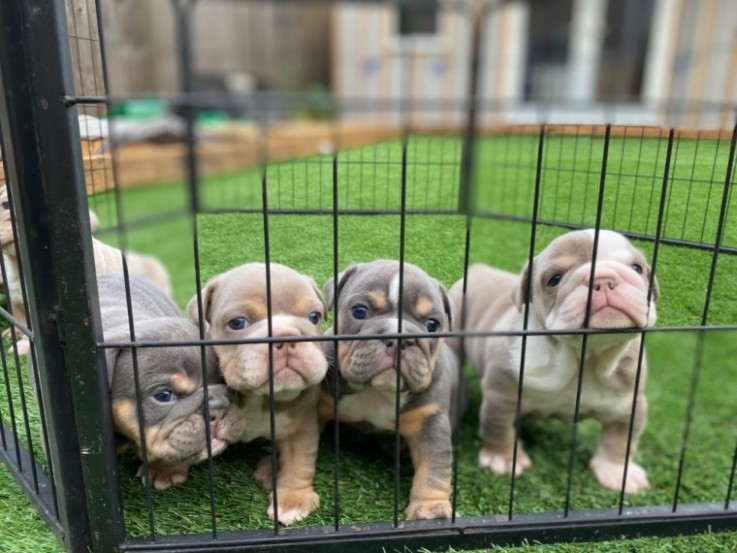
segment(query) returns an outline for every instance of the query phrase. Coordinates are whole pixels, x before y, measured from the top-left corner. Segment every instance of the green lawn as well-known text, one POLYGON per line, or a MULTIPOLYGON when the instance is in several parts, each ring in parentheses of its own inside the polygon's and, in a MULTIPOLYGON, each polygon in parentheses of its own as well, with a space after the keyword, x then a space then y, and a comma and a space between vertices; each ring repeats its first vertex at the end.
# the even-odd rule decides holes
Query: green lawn
MULTIPOLYGON (((683 332, 653 333, 647 339, 650 374, 648 384, 649 420, 637 458, 649 471, 653 489, 625 500, 628 506, 669 505, 673 500, 691 373, 696 363, 701 367, 680 495, 681 502, 724 501, 736 440, 737 344, 733 331, 699 334, 683 332), (699 340, 703 340, 703 354, 698 358, 699 340)), ((269 215, 270 258, 313 276, 320 285, 333 275, 333 178, 331 157, 317 157, 270 166, 267 173, 268 207, 278 210, 320 210, 322 215, 269 215)), ((729 146, 725 141, 682 139, 674 145, 666 199, 665 236, 699 242, 714 242, 729 146)), ((640 233, 656 231, 666 153, 666 140, 631 137, 611 139, 601 222, 604 227, 640 233)), ((551 136, 544 142, 539 218, 592 226, 596 220, 603 139, 580 136, 551 136)), ((538 137, 519 135, 484 139, 478 146, 472 204, 477 210, 511 216, 531 216, 538 137)), ((397 141, 340 153, 338 168, 338 208, 352 210, 396 210, 401 206, 402 148, 397 141)), ((561 511, 564 504, 571 425, 555 421, 526 422, 522 435, 535 465, 516 482, 515 512, 561 511)), ((416 137, 407 145, 407 208, 414 210, 451 210, 457 206, 460 142, 449 137, 416 137)), ((662 295, 658 308, 660 327, 701 324, 711 258, 710 252, 661 244, 657 266, 662 295)), ((249 477, 257 460, 268 451, 268 446, 235 445, 215 462, 215 499, 219 530, 272 527, 265 515, 267 497, 249 477)), ((388 520, 393 510, 393 461, 353 448, 340 451, 340 496, 341 523, 388 520)), ((201 214, 197 220, 202 281, 241 263, 265 259, 264 218, 260 213, 201 214)), ((449 286, 462 275, 466 228, 465 216, 415 214, 406 216, 406 260, 417 264, 449 286)), ((506 514, 510 482, 476 466, 478 383, 469 369, 472 401, 458 438, 458 509, 462 515, 506 514)), ((172 273, 176 301, 183 307, 194 292, 193 219, 185 216, 129 232, 125 239, 130 248, 159 256, 172 273)), ((339 267, 380 257, 399 257, 400 219, 398 215, 342 215, 338 224, 339 267)), ((204 465, 195 467, 185 487, 155 494, 155 529, 159 534, 207 531, 210 524, 207 471, 204 465)), ((518 272, 527 258, 531 228, 528 223, 473 218, 469 257, 518 272)), ((588 420, 580 424, 570 497, 572 509, 616 508, 619 494, 600 489, 586 466, 596 444, 597 425, 588 420)), ((214 210, 259 209, 262 205, 260 171, 252 170, 201 182, 201 207, 214 210)), ((121 208, 124 222, 188 206, 182 182, 125 191, 121 208)), ((720 256, 708 317, 709 324, 737 324, 737 257, 720 256)), ((598 546, 603 550, 699 551, 737 548, 734 533, 683 539, 649 539, 598 546)), ((137 460, 122 454, 120 471, 129 535, 144 536, 149 532, 145 494, 135 475, 137 460)), ((304 524, 333 524, 333 442, 323 436, 316 483, 323 505, 304 524)), ((104 227, 116 222, 113 194, 101 194, 89 199, 104 227)), ((19 509, 25 500, 3 473, 0 497, 19 509)), ((563 231, 559 227, 539 226, 535 251, 563 231)), ((400 504, 405 505, 412 473, 408 459, 402 466, 400 504)), ((737 246, 737 226, 728 222, 724 243, 737 246)), ((591 546, 557 545, 545 551, 589 551, 591 546)), ((27 526, 11 517, 0 532, 0 544, 12 525, 27 526)), ((654 244, 643 240, 636 243, 651 256, 654 244)), ((101 239, 117 244, 115 235, 105 234, 101 239)))

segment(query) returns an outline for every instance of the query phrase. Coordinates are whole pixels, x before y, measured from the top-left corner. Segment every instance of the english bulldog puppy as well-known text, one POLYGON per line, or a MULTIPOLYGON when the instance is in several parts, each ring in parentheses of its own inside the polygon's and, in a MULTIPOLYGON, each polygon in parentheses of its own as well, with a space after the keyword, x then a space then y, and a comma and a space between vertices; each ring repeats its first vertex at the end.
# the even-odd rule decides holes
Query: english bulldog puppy
MULTIPOLYGON (((230 402, 211 347, 205 347, 205 368, 204 373, 200 346, 170 346, 137 348, 138 392, 135 383, 132 348, 105 348, 113 417, 116 431, 133 445, 140 457, 144 446, 140 431, 138 401, 141 406, 149 482, 158 490, 185 483, 191 465, 208 459, 206 425, 210 426, 210 446, 212 455, 218 455, 242 434, 244 422, 236 406, 230 402), (203 375, 207 383, 209 419, 205 419, 203 375)), ((199 340, 199 328, 181 315, 178 308, 166 294, 145 276, 130 276, 131 310, 136 341, 190 342, 199 340)), ((105 342, 131 342, 124 276, 120 274, 104 274, 97 277, 100 308, 105 342)), ((143 465, 137 475, 144 480, 143 465)))
MULTIPOLYGON (((465 305, 465 329, 471 331, 522 331, 525 308, 529 310, 528 330, 575 330, 584 328, 588 296, 591 291, 589 329, 640 329, 654 325, 656 320, 655 300, 660 296, 656 280, 650 290, 651 270, 644 256, 622 234, 607 230, 600 230, 592 291, 589 290, 595 231, 591 229, 566 233, 552 241, 519 276, 480 264, 469 267, 465 303, 463 299, 463 279, 452 286, 450 294, 456 308, 455 319, 461 321, 461 306, 465 305), (529 281, 531 296, 527 295, 529 281)), ((601 486, 617 490, 622 488, 628 434, 641 337, 638 333, 590 334, 585 352, 580 410, 581 418, 593 417, 602 424, 601 438, 589 465, 601 486)), ((478 458, 480 466, 489 468, 496 474, 511 474, 515 431, 515 415, 522 349, 522 336, 465 338, 465 352, 480 374, 483 394, 479 433, 483 443, 478 458)), ((582 350, 582 335, 552 335, 527 337, 520 414, 573 420, 578 374, 582 350)), ((624 487, 625 493, 635 493, 650 486, 645 469, 632 460, 646 421, 647 405, 644 391, 647 368, 643 358, 632 431, 630 458, 624 487)), ((520 442, 515 472, 517 476, 532 465, 520 442)), ((459 339, 451 341, 456 352, 460 347, 459 339)))
POLYGON ((324 341, 330 368, 325 384, 320 409, 321 418, 326 421, 334 418, 334 402, 338 401, 338 418, 341 423, 356 423, 356 427, 386 433, 395 432, 397 392, 400 400, 399 433, 408 447, 414 469, 414 475, 406 515, 407 519, 449 518, 451 514, 450 498, 452 459, 451 435, 462 415, 458 388, 462 383, 456 358, 441 338, 434 337, 435 333, 450 330, 451 310, 447 295, 441 284, 414 265, 404 263, 403 285, 400 291, 400 265, 398 261, 380 260, 352 266, 339 276, 337 285, 331 280, 325 285, 330 308, 338 296, 337 326, 327 333, 342 335, 388 335, 385 339, 357 340, 324 341), (398 343, 400 300, 402 305, 401 334, 423 334, 420 338, 404 338, 398 343), (338 394, 335 398, 335 378, 339 379, 338 394), (399 391, 397 391, 397 371, 399 371, 399 391))
MULTIPOLYGON (((0 191, 0 243, 7 280, 3 285, 4 291, 12 309, 13 316, 24 326, 28 325, 25 308, 14 234, 12 209, 6 186, 1 186, 0 191)), ((127 261, 129 273, 146 275, 164 291, 167 295, 171 295, 171 285, 168 273, 160 261, 153 257, 126 251, 125 256, 127 261)), ((96 274, 122 273, 123 265, 121 251, 92 237, 96 274)), ((17 342, 18 354, 26 354, 30 346, 28 339, 24 337, 17 342)), ((95 214, 90 211, 90 222, 93 229, 100 225, 95 214)), ((3 336, 9 337, 13 331, 12 327, 3 332, 3 336)))
MULTIPOLYGON (((275 438, 278 455, 278 472, 276 478, 278 510, 274 505, 272 487, 271 457, 264 458, 253 475, 271 494, 267 514, 272 521, 276 516, 281 524, 288 525, 306 517, 319 506, 319 496, 313 489, 319 438, 317 411, 321 383, 327 371, 327 363, 320 344, 309 341, 276 341, 270 349, 268 342, 214 345, 215 351, 227 385, 237 392, 239 408, 247 425, 240 441, 250 442, 258 438, 271 439, 270 408, 270 374, 273 374, 273 400, 275 408, 275 438)), ((314 337, 321 334, 321 323, 327 310, 313 280, 285 266, 274 263, 270 264, 271 307, 270 320, 267 302, 266 264, 250 262, 215 277, 204 286, 201 295, 204 321, 209 328, 212 338, 217 340, 264 339, 268 337, 271 323, 271 336, 277 338, 314 337)), ((193 320, 199 321, 198 300, 196 296, 189 303, 188 309, 193 320)))

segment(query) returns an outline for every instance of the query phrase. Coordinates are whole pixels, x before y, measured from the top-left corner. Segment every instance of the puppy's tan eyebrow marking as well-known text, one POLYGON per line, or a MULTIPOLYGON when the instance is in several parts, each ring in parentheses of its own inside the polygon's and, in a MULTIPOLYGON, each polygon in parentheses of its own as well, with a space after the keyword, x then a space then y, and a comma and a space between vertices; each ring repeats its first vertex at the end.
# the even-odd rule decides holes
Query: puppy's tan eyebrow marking
POLYGON ((417 300, 415 306, 415 310, 418 315, 422 317, 427 317, 433 310, 434 305, 431 299, 425 296, 420 296, 417 300))
POLYGON ((403 437, 408 438, 418 436, 421 432, 425 422, 428 418, 440 412, 439 404, 431 403, 401 414, 399 428, 400 433, 403 437))
MULTIPOLYGON (((314 294, 305 290, 300 290, 297 297, 294 302, 293 306, 295 313, 306 315, 315 310, 316 305, 319 305, 319 300, 314 295, 314 294)), ((321 307, 319 311, 323 310, 321 307)))
POLYGON ((170 379, 170 383, 175 392, 182 394, 190 394, 194 392, 198 387, 197 383, 188 376, 184 374, 180 373, 173 374, 170 379))
POLYGON ((375 289, 369 292, 368 292, 367 296, 372 304, 372 307, 377 310, 382 310, 386 308, 388 303, 388 299, 385 291, 381 289, 375 289))
POLYGON ((240 305, 240 312, 244 314, 248 319, 251 322, 257 321, 266 318, 267 314, 264 298, 252 297, 244 300, 240 305))

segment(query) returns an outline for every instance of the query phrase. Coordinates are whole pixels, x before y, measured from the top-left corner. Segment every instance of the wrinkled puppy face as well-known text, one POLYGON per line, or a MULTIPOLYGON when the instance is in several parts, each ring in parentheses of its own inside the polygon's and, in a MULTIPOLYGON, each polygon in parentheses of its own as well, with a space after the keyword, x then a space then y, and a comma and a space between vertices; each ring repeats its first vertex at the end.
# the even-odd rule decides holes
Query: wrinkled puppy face
POLYGON ((13 255, 15 254, 15 247, 12 222, 11 204, 10 203, 6 186, 2 186, 0 189, 0 246, 4 252, 13 255))
MULTIPOLYGON (((656 318, 655 302, 659 295, 657 281, 653 280, 653 289, 648 303, 648 292, 651 275, 651 269, 644 257, 624 236, 613 231, 600 230, 599 241, 593 281, 589 327, 601 329, 641 328, 654 325, 656 318)), ((538 256, 533 260, 532 305, 535 313, 545 328, 554 330, 581 329, 584 325, 588 298, 594 239, 594 230, 583 230, 568 233, 557 238, 538 256)), ((520 308, 525 298, 528 270, 524 271, 518 297, 520 308)))
MULTIPOLYGON (((263 339, 269 336, 266 278, 266 266, 261 263, 252 263, 238 267, 212 279, 202 291, 204 319, 210 326, 210 334, 215 339, 263 339)), ((321 332, 321 322, 325 315, 324 303, 313 281, 309 278, 285 266, 272 263, 270 267, 271 287, 271 332, 273 337, 305 337, 318 336, 321 332)), ((277 400, 289 400, 307 388, 319 383, 326 375, 327 365, 321 346, 314 342, 275 342, 272 347, 273 375, 273 389, 277 400)), ((264 395, 269 393, 270 357, 268 343, 248 343, 244 344, 222 344, 215 347, 223 375, 228 386, 239 392, 249 392, 264 395)), ((195 322, 198 318, 197 297, 190 300, 189 311, 195 322)))
MULTIPOLYGON (((140 394, 136 394, 132 349, 128 348, 106 350, 111 390, 113 417, 117 430, 137 445, 140 451, 142 444, 140 434, 137 401, 141 401, 147 458, 149 462, 163 464, 192 464, 207 458, 206 424, 210 425, 212 455, 222 453, 228 443, 237 442, 244 428, 237 407, 229 402, 226 387, 218 375, 215 355, 211 348, 205 348, 206 372, 210 420, 205 421, 202 359, 199 345, 162 347, 138 348, 136 353, 140 387, 140 394)), ((163 318, 144 321, 135 326, 137 341, 190 341, 199 339, 199 330, 188 320, 175 318, 163 318)), ((127 329, 105 334, 106 341, 129 341, 130 337, 127 329)))
MULTIPOLYGON (((400 390, 420 393, 430 385, 437 356, 443 340, 431 337, 434 333, 448 330, 450 326, 450 305, 442 286, 416 266, 404 263, 403 288, 401 295, 399 284, 399 263, 395 261, 381 260, 352 266, 338 278, 338 299, 337 334, 371 335, 376 334, 398 335, 399 327, 398 313, 400 294, 402 302, 402 315, 401 334, 427 334, 427 338, 409 338, 400 340, 390 337, 378 340, 337 341, 337 359, 341 375, 354 387, 371 386, 380 389, 395 390, 397 383, 397 368, 400 372, 400 390)), ((333 284, 330 280, 326 285, 329 304, 333 303, 333 284)))

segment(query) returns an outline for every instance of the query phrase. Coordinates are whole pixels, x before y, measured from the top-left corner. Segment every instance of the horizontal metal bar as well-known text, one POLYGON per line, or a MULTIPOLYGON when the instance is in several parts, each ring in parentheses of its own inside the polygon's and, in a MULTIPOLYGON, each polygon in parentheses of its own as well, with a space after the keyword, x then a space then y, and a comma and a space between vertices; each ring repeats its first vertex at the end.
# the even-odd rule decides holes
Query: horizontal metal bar
MULTIPOLYGON (((352 109, 371 108, 404 110, 409 107, 415 110, 434 109, 451 109, 466 110, 472 101, 480 111, 513 111, 518 109, 533 110, 537 113, 547 113, 552 109, 574 112, 591 109, 615 113, 621 108, 632 109, 632 96, 612 96, 599 101, 581 102, 564 99, 553 99, 540 102, 502 98, 485 97, 474 100, 461 95, 457 99, 395 98, 381 98, 329 96, 336 104, 352 109)), ((287 93, 270 91, 245 94, 237 94, 226 92, 195 92, 187 94, 158 94, 157 99, 171 107, 214 108, 243 108, 256 107, 274 112, 316 102, 308 91, 301 93, 287 93)), ((669 114, 720 112, 737 109, 737 104, 733 102, 699 101, 684 99, 676 99, 666 102, 634 103, 652 112, 669 114)), ((62 98, 65 106, 102 104, 109 105, 151 99, 147 96, 137 95, 106 96, 101 95, 69 95, 62 98)), ((590 128, 591 124, 571 124, 565 126, 590 128)))
MULTIPOLYGON (((659 241, 664 244, 672 245, 713 252, 715 248, 714 244, 679 239, 662 236, 659 241)), ((497 220, 509 221, 525 223, 533 223, 532 217, 526 216, 513 215, 496 212, 485 212, 477 211, 471 214, 474 217, 497 220)), ((548 219, 536 219, 535 223, 548 226, 555 226, 570 229, 582 229, 591 228, 591 225, 586 225, 573 223, 569 223, 548 219)), ((625 230, 616 229, 622 234, 629 238, 638 240, 649 241, 655 241, 656 237, 653 235, 625 230)), ((720 253, 737 254, 737 247, 729 246, 719 246, 718 250, 720 253)))
POLYGON ((121 546, 121 551, 152 552, 166 552, 185 551, 191 553, 225 550, 232 551, 290 551, 307 547, 324 552, 344 552, 348 546, 359 550, 370 546, 375 549, 391 550, 397 547, 420 548, 453 547, 465 549, 487 547, 493 545, 516 545, 528 540, 549 543, 563 541, 590 541, 620 538, 624 535, 631 537, 688 534, 709 530, 731 530, 737 528, 737 509, 725 510, 723 504, 683 504, 675 514, 670 507, 638 507, 625 509, 620 516, 615 509, 572 511, 567 518, 561 513, 529 514, 516 515, 512 522, 505 515, 478 517, 458 517, 454 524, 448 520, 402 522, 396 529, 391 523, 359 524, 343 526, 337 531, 331 526, 287 530, 276 536, 273 531, 223 532, 216 541, 206 534, 160 538, 153 542, 143 539, 131 538, 121 546))
POLYGON ((182 341, 128 341, 100 342, 96 345, 100 348, 125 348, 130 347, 147 348, 202 345, 225 345, 312 342, 358 341, 387 339, 470 338, 517 336, 609 335, 616 334, 635 334, 673 332, 716 331, 737 331, 737 324, 708 326, 690 325, 663 327, 637 328, 548 330, 544 329, 504 331, 451 331, 431 333, 420 333, 348 334, 308 336, 284 336, 234 339, 228 340, 207 339, 182 341))
POLYGON ((4 319, 13 327, 17 329, 25 335, 30 339, 33 340, 33 331, 26 326, 22 323, 15 317, 2 307, 0 307, 0 316, 4 319))
MULTIPOLYGON (((20 451, 20 460, 21 468, 16 464, 15 451, 11 455, 7 450, 0 448, 0 457, 3 461, 12 475, 21 487, 50 529, 59 540, 63 540, 63 528, 55 513, 52 489, 52 485, 48 477, 37 464, 36 467, 36 474, 38 485, 38 494, 33 487, 32 460, 27 450, 21 446, 20 451)), ((5 439, 5 443, 15 443, 14 433, 3 424, 0 429, 5 439)))

